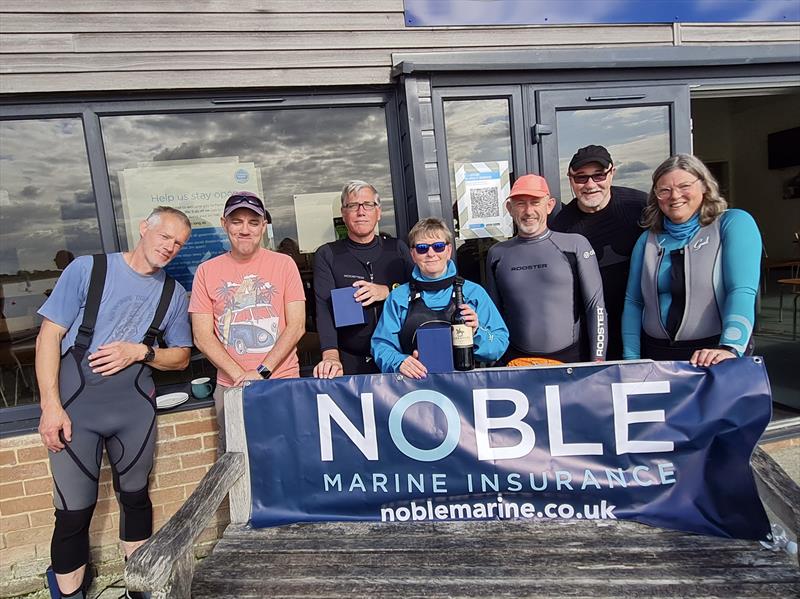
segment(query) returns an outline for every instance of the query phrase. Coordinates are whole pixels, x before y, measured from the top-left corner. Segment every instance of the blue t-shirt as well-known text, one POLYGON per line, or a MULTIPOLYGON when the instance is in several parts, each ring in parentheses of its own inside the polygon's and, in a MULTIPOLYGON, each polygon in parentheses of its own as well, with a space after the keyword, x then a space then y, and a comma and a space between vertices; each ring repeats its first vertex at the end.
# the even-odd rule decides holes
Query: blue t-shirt
MULTIPOLYGON (((100 345, 116 341, 140 343, 152 321, 160 298, 165 275, 162 270, 152 275, 142 275, 130 268, 120 253, 109 254, 106 279, 89 353, 95 352, 100 345)), ((59 278, 50 296, 38 311, 40 315, 68 330, 63 339, 61 347, 62 354, 74 345, 78 329, 83 320, 93 260, 91 256, 82 256, 70 263, 59 278)), ((169 347, 192 347, 192 338, 188 315, 188 302, 186 290, 177 282, 168 310, 160 327, 164 332, 164 340, 169 347)))

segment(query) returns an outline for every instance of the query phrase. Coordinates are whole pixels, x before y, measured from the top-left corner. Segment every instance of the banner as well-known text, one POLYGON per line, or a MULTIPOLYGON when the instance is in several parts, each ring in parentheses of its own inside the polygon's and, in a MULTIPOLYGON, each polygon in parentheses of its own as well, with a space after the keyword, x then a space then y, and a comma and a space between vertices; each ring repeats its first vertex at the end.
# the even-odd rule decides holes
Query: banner
POLYGON ((795 22, 800 21, 800 3, 794 0, 546 0, 404 0, 405 25, 414 27, 451 26, 509 25, 608 24, 673 23, 795 22))
POLYGON ((762 359, 741 358, 703 369, 681 362, 641 362, 538 368, 495 369, 433 375, 419 381, 392 374, 318 379, 271 380, 249 384, 243 394, 252 488, 252 526, 260 527, 319 520, 438 521, 473 519, 628 519, 656 526, 725 537, 765 539, 770 525, 757 494, 748 459, 771 416, 771 396, 762 359))

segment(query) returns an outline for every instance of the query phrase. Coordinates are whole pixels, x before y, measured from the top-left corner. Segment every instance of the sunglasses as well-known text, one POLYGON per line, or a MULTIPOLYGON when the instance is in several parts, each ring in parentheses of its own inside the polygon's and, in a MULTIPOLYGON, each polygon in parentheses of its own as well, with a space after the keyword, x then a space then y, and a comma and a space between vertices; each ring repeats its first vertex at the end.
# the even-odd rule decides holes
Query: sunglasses
POLYGON ((430 248, 434 248, 433 249, 435 253, 442 253, 446 248, 449 243, 441 241, 443 242, 435 242, 431 244, 421 243, 415 244, 414 248, 417 254, 423 255, 427 254, 430 248))
POLYGON ((239 204, 243 202, 258 208, 263 211, 264 209, 263 203, 257 198, 241 195, 237 195, 229 198, 225 206, 227 208, 235 204, 239 204))
POLYGON ((579 184, 583 184, 587 183, 590 177, 594 182, 601 182, 606 180, 608 175, 612 169, 610 168, 606 171, 601 173, 597 173, 590 175, 583 174, 579 175, 568 174, 569 178, 571 178, 575 183, 579 184))

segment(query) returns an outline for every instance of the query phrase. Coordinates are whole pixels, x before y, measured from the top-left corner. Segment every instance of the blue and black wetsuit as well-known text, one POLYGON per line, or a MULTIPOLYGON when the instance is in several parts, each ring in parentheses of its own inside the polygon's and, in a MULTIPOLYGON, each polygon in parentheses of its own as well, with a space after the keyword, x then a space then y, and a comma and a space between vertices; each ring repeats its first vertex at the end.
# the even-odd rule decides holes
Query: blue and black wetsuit
POLYGON ((634 249, 623 317, 624 359, 688 360, 696 349, 723 346, 740 356, 747 353, 754 325, 755 303, 759 282, 761 251, 761 238, 756 223, 750 215, 742 210, 730 209, 714 222, 704 227, 700 226, 698 213, 685 223, 676 226, 665 218, 665 231, 656 233, 651 231, 643 233, 634 249))

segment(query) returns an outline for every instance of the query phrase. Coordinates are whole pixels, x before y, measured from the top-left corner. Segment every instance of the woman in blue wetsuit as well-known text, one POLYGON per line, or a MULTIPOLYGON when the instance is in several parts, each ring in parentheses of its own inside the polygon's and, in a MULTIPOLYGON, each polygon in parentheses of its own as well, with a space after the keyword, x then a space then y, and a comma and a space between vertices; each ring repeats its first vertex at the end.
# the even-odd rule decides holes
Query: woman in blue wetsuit
POLYGON ((760 269, 761 239, 757 225, 749 213, 736 209, 727 209, 727 202, 719 194, 718 184, 704 164, 696 156, 680 154, 669 158, 655 170, 647 204, 642 217, 642 225, 648 229, 638 240, 633 251, 623 316, 623 354, 625 359, 686 360, 697 366, 709 366, 724 360, 750 353, 760 269))
POLYGON ((475 357, 480 361, 491 362, 501 357, 508 347, 509 332, 495 305, 485 290, 475 283, 457 277, 455 264, 451 261, 453 237, 450 231, 440 219, 426 218, 416 224, 409 233, 409 243, 415 267, 412 273, 412 281, 395 288, 384 303, 383 311, 371 341, 372 354, 381 372, 398 372, 410 378, 424 378, 428 371, 420 360, 416 345, 416 333, 420 328, 449 327, 453 314, 458 308, 473 331, 475 357), (454 300, 455 285, 461 285, 465 304, 456 307, 454 300))

